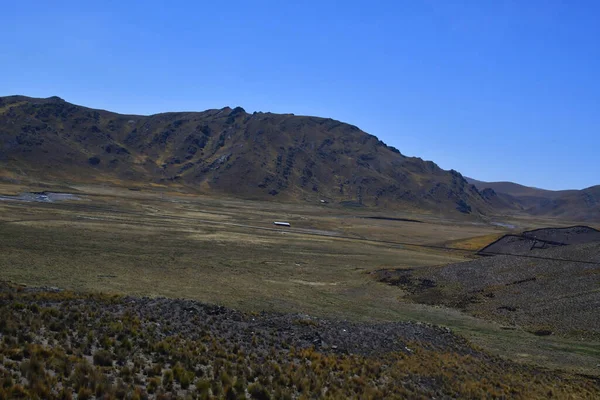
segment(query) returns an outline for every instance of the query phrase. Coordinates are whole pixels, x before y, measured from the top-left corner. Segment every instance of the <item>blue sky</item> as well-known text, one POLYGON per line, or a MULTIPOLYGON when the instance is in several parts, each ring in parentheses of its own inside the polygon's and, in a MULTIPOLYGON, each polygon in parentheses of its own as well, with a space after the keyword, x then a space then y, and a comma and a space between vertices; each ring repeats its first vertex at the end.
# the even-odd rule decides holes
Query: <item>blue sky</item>
POLYGON ((149 1, 53 1, 4 2, 0 15, 0 95, 21 94, 38 97, 57 95, 73 103, 125 113, 149 114, 163 111, 200 110, 240 105, 248 111, 286 112, 335 118, 353 124, 398 148, 403 154, 421 157, 480 180, 507 180, 550 189, 581 188, 600 184, 600 1, 527 0, 299 1, 149 1))

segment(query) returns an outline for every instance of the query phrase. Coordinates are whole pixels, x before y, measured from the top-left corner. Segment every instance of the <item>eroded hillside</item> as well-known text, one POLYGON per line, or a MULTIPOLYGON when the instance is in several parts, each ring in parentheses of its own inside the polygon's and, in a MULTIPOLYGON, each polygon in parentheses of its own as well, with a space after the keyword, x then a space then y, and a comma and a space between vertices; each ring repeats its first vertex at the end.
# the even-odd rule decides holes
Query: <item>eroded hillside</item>
POLYGON ((177 183, 197 190, 228 194, 245 198, 278 199, 289 201, 312 201, 327 200, 352 205, 379 206, 393 208, 414 208, 436 212, 469 213, 476 214, 489 211, 491 204, 457 172, 441 170, 435 163, 406 156, 356 127, 335 120, 313 117, 259 113, 248 114, 242 108, 170 113, 147 116, 124 115, 76 106, 57 98, 41 99, 13 96, 0 99, 0 162, 6 179, 41 179, 86 182, 147 182, 177 183))

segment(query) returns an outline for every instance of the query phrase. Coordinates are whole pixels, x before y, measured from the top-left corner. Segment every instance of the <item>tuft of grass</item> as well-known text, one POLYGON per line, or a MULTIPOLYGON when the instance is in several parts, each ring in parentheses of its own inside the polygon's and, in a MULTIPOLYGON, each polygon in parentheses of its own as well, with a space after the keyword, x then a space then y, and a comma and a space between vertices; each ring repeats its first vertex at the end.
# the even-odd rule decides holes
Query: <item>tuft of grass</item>
POLYGON ((99 350, 94 353, 93 358, 94 365, 97 365, 103 367, 112 367, 113 365, 113 357, 111 352, 107 350, 99 350))

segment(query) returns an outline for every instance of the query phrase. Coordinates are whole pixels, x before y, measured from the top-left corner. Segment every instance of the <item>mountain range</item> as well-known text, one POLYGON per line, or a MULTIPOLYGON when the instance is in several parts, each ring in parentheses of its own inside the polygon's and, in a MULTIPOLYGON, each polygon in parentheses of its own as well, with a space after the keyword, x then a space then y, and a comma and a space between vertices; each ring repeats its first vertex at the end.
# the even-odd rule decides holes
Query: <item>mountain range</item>
POLYGON ((0 99, 0 179, 23 181, 35 180, 70 182, 106 182, 124 185, 158 183, 183 186, 197 192, 251 199, 267 199, 281 201, 335 202, 349 206, 420 210, 434 213, 485 215, 508 211, 583 219, 600 217, 599 195, 600 186, 581 191, 554 192, 517 190, 518 185, 485 184, 465 179, 459 172, 443 170, 433 162, 406 156, 355 126, 326 118, 257 112, 247 113, 242 107, 214 109, 198 112, 171 112, 146 116, 121 114, 74 105, 57 97, 39 98, 8 96, 0 99))
POLYGON ((476 187, 489 202, 493 203, 498 211, 517 210, 529 215, 550 217, 578 221, 600 221, 600 185, 580 190, 566 190, 554 191, 525 186, 510 182, 485 182, 469 178, 465 179, 476 187))

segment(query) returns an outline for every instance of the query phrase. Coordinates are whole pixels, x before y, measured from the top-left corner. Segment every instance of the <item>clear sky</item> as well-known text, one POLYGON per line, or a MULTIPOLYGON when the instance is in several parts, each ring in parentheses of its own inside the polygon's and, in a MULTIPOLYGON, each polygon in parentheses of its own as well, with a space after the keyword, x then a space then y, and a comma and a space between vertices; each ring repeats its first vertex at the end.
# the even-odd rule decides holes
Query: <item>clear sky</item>
POLYGON ((73 103, 120 112, 146 114, 168 111, 194 111, 240 105, 248 111, 266 111, 330 117, 354 124, 399 149, 403 154, 430 159, 446 169, 453 168, 468 176, 487 181, 507 180, 550 189, 582 188, 600 183, 600 1, 540 0, 282 1, 57 1, 6 1, 0 6, 0 95, 21 94, 42 98, 57 95, 73 103))

